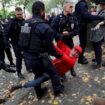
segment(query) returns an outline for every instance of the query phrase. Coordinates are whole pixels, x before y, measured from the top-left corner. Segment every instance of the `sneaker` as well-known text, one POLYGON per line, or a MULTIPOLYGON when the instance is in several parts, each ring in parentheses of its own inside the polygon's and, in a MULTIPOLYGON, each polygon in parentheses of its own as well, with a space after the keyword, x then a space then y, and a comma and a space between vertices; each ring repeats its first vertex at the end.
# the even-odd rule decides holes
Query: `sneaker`
POLYGON ((60 96, 60 93, 61 95, 64 91, 64 85, 61 85, 61 87, 58 91, 54 91, 54 96, 60 96))
POLYGON ((12 86, 10 90, 8 91, 12 92, 23 87, 22 86, 21 84, 17 85, 12 86))
POLYGON ((17 73, 17 75, 20 79, 24 79, 24 77, 22 73, 17 73))

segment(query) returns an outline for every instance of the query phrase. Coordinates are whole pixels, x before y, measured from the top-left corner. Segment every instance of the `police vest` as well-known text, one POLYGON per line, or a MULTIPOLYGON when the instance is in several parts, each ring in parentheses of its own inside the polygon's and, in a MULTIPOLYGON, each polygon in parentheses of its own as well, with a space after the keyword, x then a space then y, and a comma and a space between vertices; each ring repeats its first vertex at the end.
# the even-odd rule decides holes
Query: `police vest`
POLYGON ((43 45, 44 42, 37 33, 35 29, 36 26, 41 23, 44 23, 44 21, 40 19, 36 18, 38 19, 32 19, 34 18, 30 19, 24 22, 23 26, 21 27, 21 31, 19 37, 20 35, 19 40, 19 45, 24 49, 28 50, 32 52, 42 52, 43 48, 44 43, 43 45))
POLYGON ((78 22, 75 15, 73 14, 70 15, 70 14, 67 16, 63 16, 63 14, 60 14, 59 17, 60 18, 59 25, 59 32, 62 33, 64 31, 70 31, 70 32, 74 30, 76 27, 78 23, 78 22))

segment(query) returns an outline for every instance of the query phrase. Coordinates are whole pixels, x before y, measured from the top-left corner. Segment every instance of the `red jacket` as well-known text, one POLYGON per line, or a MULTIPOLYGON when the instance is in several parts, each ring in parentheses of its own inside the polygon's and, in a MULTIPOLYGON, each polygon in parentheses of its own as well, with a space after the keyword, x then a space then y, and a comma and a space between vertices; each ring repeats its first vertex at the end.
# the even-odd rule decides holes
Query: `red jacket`
POLYGON ((71 49, 65 45, 62 41, 59 41, 57 45, 56 47, 55 45, 56 50, 61 54, 62 54, 64 55, 60 58, 62 59, 54 59, 52 62, 58 71, 61 76, 63 75, 68 71, 73 68, 78 58, 76 57, 71 57, 69 56, 71 51, 71 49))

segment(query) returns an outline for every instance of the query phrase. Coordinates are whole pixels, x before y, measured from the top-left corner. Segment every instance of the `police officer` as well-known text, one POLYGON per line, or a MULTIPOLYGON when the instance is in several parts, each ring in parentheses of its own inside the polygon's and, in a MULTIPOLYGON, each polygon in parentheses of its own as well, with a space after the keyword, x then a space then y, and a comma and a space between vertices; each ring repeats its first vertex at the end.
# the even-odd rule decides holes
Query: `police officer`
POLYGON ((85 47, 86 49, 87 37, 87 23, 88 23, 95 20, 103 20, 103 18, 98 16, 92 15, 90 15, 92 14, 88 12, 88 0, 78 0, 80 1, 76 4, 75 11, 77 18, 78 16, 79 28, 79 34, 80 44, 83 50, 83 52, 80 57, 79 59, 79 63, 84 64, 88 64, 88 62, 86 58, 84 57, 85 47))
POLYGON ((15 67, 15 64, 13 63, 13 59, 11 51, 9 47, 7 48, 5 48, 3 41, 3 36, 4 24, 3 25, 2 21, 0 21, 0 51, 1 49, 0 54, 0 58, 2 62, 6 62, 4 61, 5 57, 5 53, 3 52, 6 52, 9 62, 10 60, 10 65, 9 66, 15 67))
POLYGON ((3 37, 3 32, 2 34, 3 30, 3 27, 1 21, 0 24, 0 59, 3 63, 4 61, 4 50, 3 37))
MULTIPOLYGON (((54 18, 51 24, 51 26, 58 34, 57 36, 55 36, 58 41, 60 35, 59 34, 64 34, 62 36, 63 43, 64 42, 68 47, 73 48, 74 45, 73 42, 72 38, 73 36, 78 34, 78 24, 77 19, 73 13, 72 14, 73 8, 73 3, 69 1, 66 1, 64 5, 64 8, 63 13, 60 14, 54 18)), ((76 74, 74 70, 75 69, 71 69, 71 74, 72 76, 76 76, 76 74)))
POLYGON ((16 57, 16 68, 18 77, 23 79, 24 77, 21 72, 22 64, 22 50, 20 46, 18 44, 19 36, 22 24, 24 20, 23 17, 23 13, 21 8, 19 7, 18 7, 15 9, 16 17, 10 20, 5 28, 3 33, 4 41, 6 48, 10 47, 9 46, 9 37, 11 39, 11 43, 13 47, 14 52, 16 57))
POLYGON ((55 17, 55 13, 53 12, 52 11, 51 16, 49 19, 48 23, 51 24, 52 21, 55 17))
MULTIPOLYGON (((35 78, 41 77, 44 72, 48 74, 50 76, 52 83, 54 91, 54 95, 59 95, 62 91, 63 93, 64 87, 61 85, 58 73, 54 66, 52 65, 51 61, 48 56, 47 53, 58 58, 61 58, 62 56, 62 55, 57 53, 53 44, 54 31, 53 33, 53 31, 47 23, 43 21, 45 14, 45 8, 44 4, 40 1, 37 1, 33 4, 32 9, 33 17, 25 22, 21 29, 20 39, 19 44, 23 47, 24 57, 31 66, 32 70, 35 75, 35 78)), ((41 85, 39 85, 35 87, 35 89, 37 96, 39 99, 45 94, 47 89, 45 88, 41 88, 41 85)))

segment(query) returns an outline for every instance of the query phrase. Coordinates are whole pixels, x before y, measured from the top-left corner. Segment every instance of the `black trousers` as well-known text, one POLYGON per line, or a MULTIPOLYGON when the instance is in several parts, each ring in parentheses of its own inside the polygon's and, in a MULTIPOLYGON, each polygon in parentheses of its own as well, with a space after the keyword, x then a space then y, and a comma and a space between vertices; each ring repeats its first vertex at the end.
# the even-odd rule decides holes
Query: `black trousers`
POLYGON ((16 60, 16 69, 18 73, 21 73, 22 65, 22 51, 21 47, 17 44, 15 45, 13 45, 13 49, 15 54, 16 60))
POLYGON ((101 47, 102 43, 102 39, 101 41, 95 42, 93 42, 93 47, 94 49, 96 62, 99 64, 101 64, 102 60, 102 48, 101 47))
POLYGON ((80 45, 82 47, 83 51, 79 59, 82 59, 84 55, 85 50, 87 42, 87 25, 81 25, 80 28, 79 33, 80 45))
MULTIPOLYGON (((13 49, 15 54, 16 60, 16 69, 18 73, 21 73, 22 65, 22 60, 23 56, 22 49, 18 44, 14 45, 13 44, 13 49)), ((25 65, 27 70, 30 69, 30 64, 27 63, 27 61, 25 61, 25 65)))
POLYGON ((9 48, 5 49, 5 52, 7 56, 10 63, 11 65, 13 63, 13 59, 11 50, 12 49, 9 48))
POLYGON ((0 48, 0 61, 5 62, 4 59, 5 58, 4 49, 2 48, 0 48))

